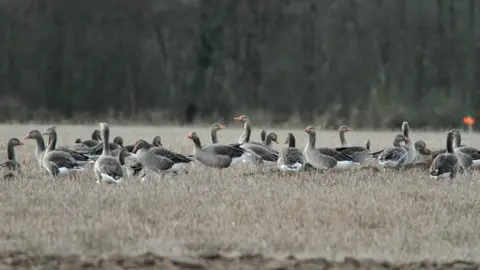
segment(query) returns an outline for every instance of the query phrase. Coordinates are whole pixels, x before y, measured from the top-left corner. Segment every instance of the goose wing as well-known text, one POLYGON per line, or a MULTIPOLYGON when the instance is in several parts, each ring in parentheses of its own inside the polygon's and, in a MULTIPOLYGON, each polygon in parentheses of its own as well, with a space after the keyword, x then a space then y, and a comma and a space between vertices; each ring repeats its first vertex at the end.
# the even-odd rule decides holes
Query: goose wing
POLYGON ((123 171, 119 161, 116 159, 112 157, 108 156, 103 156, 105 157, 102 157, 97 161, 99 170, 101 173, 106 174, 114 179, 118 180, 118 179, 123 177, 123 171))
POLYGON ((48 152, 44 159, 46 158, 49 162, 53 164, 58 168, 65 168, 69 169, 76 168, 80 167, 72 156, 66 152, 62 151, 50 151, 52 152, 48 152))
POLYGON ((15 160, 9 160, 2 162, 0 165, 1 168, 14 171, 15 170, 19 170, 20 168, 20 164, 15 160))
POLYGON ((406 149, 402 147, 392 147, 394 148, 389 148, 383 151, 381 155, 379 156, 379 160, 383 160, 398 161, 404 158, 405 158, 408 153, 406 149))
POLYGON ((349 155, 339 152, 334 149, 330 148, 317 148, 319 153, 320 153, 323 155, 331 157, 338 161, 353 161, 352 157, 349 155))
POLYGON ((241 145, 242 148, 249 150, 261 157, 262 160, 276 162, 278 159, 278 154, 270 150, 270 149, 263 145, 259 145, 250 143, 246 143, 241 145))
POLYGON ((365 152, 369 152, 367 148, 360 146, 352 146, 350 147, 340 147, 334 148, 334 150, 341 153, 346 155, 350 155, 350 156, 356 153, 365 152))
POLYGON ((155 154, 155 155, 164 157, 169 159, 175 163, 188 163, 192 161, 186 157, 183 155, 169 150, 163 147, 152 147, 150 151, 155 154))
POLYGON ((285 164, 289 165, 291 164, 300 163, 304 164, 305 162, 305 158, 302 152, 296 148, 284 148, 280 153, 281 156, 285 164))
POLYGON ((75 160, 80 161, 85 161, 85 162, 89 160, 89 158, 88 156, 84 154, 70 149, 65 147, 62 147, 55 150, 60 151, 62 151, 72 156, 75 160))
POLYGON ((464 147, 460 147, 456 149, 455 150, 455 151, 459 151, 466 154, 470 156, 475 160, 476 160, 480 159, 480 150, 473 147, 465 146, 464 147))
POLYGON ((451 154, 445 153, 439 155, 434 159, 430 168, 430 175, 434 176, 438 176, 442 175, 446 173, 451 173, 456 171, 458 167, 459 163, 457 156, 451 154))
POLYGON ((209 152, 213 154, 218 155, 227 156, 231 158, 241 157, 245 152, 245 149, 228 145, 214 144, 210 145, 208 145, 201 148, 206 152, 209 152))

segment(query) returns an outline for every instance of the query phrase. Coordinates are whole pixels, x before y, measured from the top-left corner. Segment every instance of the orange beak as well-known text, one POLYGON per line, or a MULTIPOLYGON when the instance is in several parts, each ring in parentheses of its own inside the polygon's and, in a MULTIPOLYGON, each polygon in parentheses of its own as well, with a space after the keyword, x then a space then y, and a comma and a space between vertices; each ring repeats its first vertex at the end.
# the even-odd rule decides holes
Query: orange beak
POLYGON ((23 142, 19 142, 19 145, 24 145, 24 143, 23 142))
POLYGON ((31 138, 27 135, 28 136, 26 136, 23 138, 24 140, 29 139, 31 138))
POLYGON ((236 120, 242 121, 240 120, 244 119, 240 116, 236 117, 233 119, 236 120))
POLYGON ((189 135, 185 136, 188 138, 192 138, 192 133, 191 132, 187 134, 189 135))
POLYGON ((347 128, 347 131, 353 131, 353 129, 349 128, 347 128))
POLYGON ((306 132, 310 132, 310 128, 306 128, 305 131, 306 132))
POLYGON ((220 129, 222 129, 227 128, 223 125, 220 125, 220 129))

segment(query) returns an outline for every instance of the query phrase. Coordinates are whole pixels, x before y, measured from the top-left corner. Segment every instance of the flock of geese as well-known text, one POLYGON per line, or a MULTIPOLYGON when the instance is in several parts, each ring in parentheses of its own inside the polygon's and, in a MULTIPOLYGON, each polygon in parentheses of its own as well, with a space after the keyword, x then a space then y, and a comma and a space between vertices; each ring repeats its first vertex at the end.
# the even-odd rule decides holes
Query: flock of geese
MULTIPOLYGON (((217 132, 226 127, 215 123, 211 127, 211 144, 203 145, 195 132, 190 132, 187 136, 194 144, 193 154, 186 156, 163 147, 160 136, 155 137, 151 144, 142 138, 132 145, 124 145, 123 139, 119 135, 109 142, 110 131, 108 123, 100 123, 100 130, 95 130, 89 140, 78 139, 71 145, 57 147, 57 133, 55 127, 47 128, 43 133, 32 129, 24 139, 36 140, 35 156, 39 167, 55 177, 66 175, 73 177, 78 173, 92 167, 98 183, 120 183, 124 178, 139 177, 143 180, 148 173, 160 174, 167 173, 188 173, 188 166, 198 162, 206 166, 218 169, 220 176, 222 170, 236 164, 244 164, 256 167, 275 167, 284 172, 300 172, 306 170, 330 170, 332 174, 337 170, 347 170, 366 163, 376 163, 385 169, 402 170, 410 166, 425 165, 429 170, 429 176, 438 180, 444 178, 454 179, 458 173, 480 167, 480 150, 469 146, 461 145, 461 136, 458 130, 451 130, 446 133, 446 148, 433 151, 429 150, 423 140, 413 143, 410 139, 408 122, 402 123, 402 132, 395 136, 392 146, 376 152, 370 152, 370 139, 365 146, 348 146, 345 136, 351 129, 345 126, 339 127, 340 147, 329 148, 325 147, 316 148, 316 127, 310 126, 304 129, 308 137, 308 141, 303 151, 296 148, 296 141, 293 133, 288 133, 285 142, 288 146, 280 151, 274 149, 273 142, 278 143, 277 133, 272 132, 267 135, 265 131, 261 130, 261 142, 251 141, 252 126, 248 116, 242 115, 233 119, 243 122, 244 130, 237 143, 223 144, 218 141, 217 132), (43 135, 48 136, 48 142, 46 147, 43 135)), ((20 164, 16 161, 14 147, 25 144, 15 137, 8 141, 7 150, 8 160, 0 163, 0 167, 7 171, 5 178, 16 177, 21 170, 20 164)))

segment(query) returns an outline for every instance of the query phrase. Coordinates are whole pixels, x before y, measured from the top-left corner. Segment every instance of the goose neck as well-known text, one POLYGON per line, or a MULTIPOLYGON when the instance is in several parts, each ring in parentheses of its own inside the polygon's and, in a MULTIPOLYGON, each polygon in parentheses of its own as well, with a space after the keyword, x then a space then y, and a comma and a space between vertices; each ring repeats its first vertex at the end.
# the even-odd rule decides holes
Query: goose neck
POLYGON ((295 148, 296 146, 296 142, 294 137, 292 136, 289 137, 288 146, 290 148, 295 148))
POLYGON ((14 147, 13 143, 9 142, 7 146, 7 156, 9 160, 15 160, 15 154, 14 147))
POLYGON ((341 130, 339 132, 339 136, 341 143, 342 147, 343 147, 347 146, 347 143, 345 135, 345 131, 341 130))
POLYGON ((448 133, 446 141, 446 145, 447 153, 454 153, 453 145, 454 135, 452 133, 448 133))
POLYGON ((103 138, 102 137, 103 143, 103 150, 102 155, 110 155, 109 142, 109 129, 110 128, 106 127, 102 130, 102 134, 103 138))
POLYGON ((49 136, 49 142, 48 146, 46 150, 49 151, 54 151, 56 149, 57 135, 56 131, 54 129, 49 136))
POLYGON ((214 144, 218 143, 217 130, 215 129, 211 129, 211 135, 212 143, 214 144))

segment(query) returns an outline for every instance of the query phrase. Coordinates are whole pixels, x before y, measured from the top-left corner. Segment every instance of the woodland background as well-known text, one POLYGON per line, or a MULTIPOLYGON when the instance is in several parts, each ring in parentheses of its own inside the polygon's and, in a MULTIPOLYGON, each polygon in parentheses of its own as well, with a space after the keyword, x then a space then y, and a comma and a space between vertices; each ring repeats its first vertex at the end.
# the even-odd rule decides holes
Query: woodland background
POLYGON ((167 0, 0 0, 0 121, 48 121, 52 119, 66 119, 70 121, 92 121, 101 117, 155 123, 165 122, 188 123, 199 121, 230 121, 237 114, 247 114, 257 123, 321 123, 326 127, 345 123, 355 123, 355 127, 381 128, 397 126, 405 119, 413 126, 438 128, 459 125, 464 115, 480 116, 476 109, 480 107, 480 0, 167 0))

